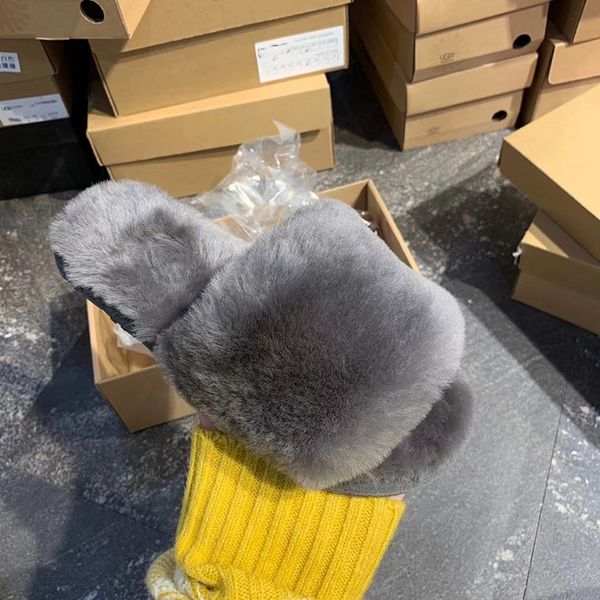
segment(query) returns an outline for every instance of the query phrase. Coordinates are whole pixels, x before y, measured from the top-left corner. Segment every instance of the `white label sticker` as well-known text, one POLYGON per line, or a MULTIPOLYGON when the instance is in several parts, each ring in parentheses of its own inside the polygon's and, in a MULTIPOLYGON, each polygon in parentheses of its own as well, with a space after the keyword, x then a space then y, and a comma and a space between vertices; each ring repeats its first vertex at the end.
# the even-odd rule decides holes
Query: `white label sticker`
POLYGON ((21 69, 18 54, 10 52, 0 52, 0 72, 20 73, 21 69))
POLYGON ((334 27, 280 38, 256 43, 255 48, 259 77, 261 83, 342 67, 345 63, 345 38, 343 25, 334 27))
POLYGON ((24 124, 67 118, 69 115, 59 94, 52 94, 43 96, 23 98, 12 100, 0 101, 0 122, 5 126, 24 124))

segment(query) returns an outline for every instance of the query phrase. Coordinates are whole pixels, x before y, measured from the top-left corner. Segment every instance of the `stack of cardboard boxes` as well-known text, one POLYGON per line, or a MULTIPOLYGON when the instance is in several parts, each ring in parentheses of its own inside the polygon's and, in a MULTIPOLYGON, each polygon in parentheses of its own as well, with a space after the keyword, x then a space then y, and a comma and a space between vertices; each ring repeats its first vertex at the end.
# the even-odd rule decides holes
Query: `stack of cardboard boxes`
POLYGON ((527 123, 573 99, 600 83, 600 0, 554 0, 552 4, 550 24, 547 37, 540 49, 540 57, 534 83, 526 95, 521 122, 527 123))
POLYGON ((500 168, 507 177, 541 209, 521 242, 518 258, 520 271, 513 295, 515 299, 600 334, 600 182, 598 175, 600 152, 600 84, 589 91, 529 124, 505 138, 500 159, 500 168))
POLYGON ((0 158, 3 167, 0 182, 0 198, 16 197, 39 193, 86 187, 104 175, 97 166, 85 137, 85 127, 87 99, 88 55, 85 43, 64 40, 131 36, 151 0, 52 0, 29 0, 3 3, 0 21, 0 158))
POLYGON ((44 42, 33 39, 0 39, 0 161, 2 165, 2 177, 0 181, 0 198, 9 198, 73 188, 89 185, 94 171, 94 162, 84 137, 84 128, 75 126, 73 120, 78 89, 73 85, 72 77, 75 64, 67 52, 65 42, 44 42))
POLYGON ((244 0, 226 0, 217 3, 212 0, 152 0, 133 35, 129 40, 93 40, 90 44, 104 94, 95 92, 88 122, 88 135, 98 159, 115 179, 139 179, 158 185, 176 197, 193 195, 211 189, 229 172, 233 156, 241 143, 277 133, 276 120, 302 133, 302 158, 316 169, 332 168, 334 161, 331 99, 325 72, 345 68, 348 61, 348 43, 347 0, 266 0, 260 3, 249 3, 244 0))
POLYGON ((401 148, 407 149, 514 126, 519 113, 524 90, 532 84, 537 58, 536 51, 543 40, 547 22, 548 4, 547 0, 487 0, 483 2, 467 2, 454 0, 357 0, 352 8, 353 48, 377 95, 401 148))

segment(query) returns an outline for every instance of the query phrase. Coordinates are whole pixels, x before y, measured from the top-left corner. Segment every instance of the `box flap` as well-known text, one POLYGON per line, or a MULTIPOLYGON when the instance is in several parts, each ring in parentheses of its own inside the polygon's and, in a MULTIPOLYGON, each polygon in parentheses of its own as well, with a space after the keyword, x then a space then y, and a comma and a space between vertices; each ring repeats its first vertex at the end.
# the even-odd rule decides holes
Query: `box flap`
POLYGON ((554 29, 550 41, 553 47, 553 56, 548 76, 549 82, 554 85, 600 76, 600 38, 576 44, 569 44, 563 36, 554 29))
POLYGON ((554 0, 551 5, 551 18, 553 22, 561 31, 569 41, 577 43, 593 39, 600 37, 600 0, 554 0))
POLYGON ((27 0, 29 1, 18 0, 3 4, 0 25, 0 38, 79 39, 110 38, 127 38, 131 36, 151 0, 84 0, 80 2, 71 0, 27 0))
POLYGON ((97 109, 92 109, 88 121, 88 136, 102 165, 110 165, 237 145, 265 135, 278 133, 274 121, 279 121, 301 132, 311 131, 328 127, 332 119, 329 87, 324 74, 279 83, 123 117, 115 117, 97 109))
POLYGON ((600 258, 600 183, 597 175, 600 152, 600 85, 513 133, 504 139, 499 166, 504 174, 524 193, 585 247, 596 259, 600 258))
POLYGON ((114 54, 120 52, 128 52, 226 30, 320 10, 348 4, 353 0, 263 0, 259 3, 240 0, 152 0, 133 36, 128 40, 94 40, 90 42, 94 52, 100 54, 114 54))
POLYGON ((533 53, 452 73, 415 83, 408 83, 401 68, 387 47, 375 26, 367 18, 355 24, 359 30, 366 49, 385 86, 393 97, 398 107, 409 115, 419 114, 524 89, 530 86, 533 80, 538 54, 533 53))
POLYGON ((392 10, 407 29, 418 34, 429 33, 481 20, 544 3, 540 0, 445 0, 441 2, 437 0, 386 0, 392 10))

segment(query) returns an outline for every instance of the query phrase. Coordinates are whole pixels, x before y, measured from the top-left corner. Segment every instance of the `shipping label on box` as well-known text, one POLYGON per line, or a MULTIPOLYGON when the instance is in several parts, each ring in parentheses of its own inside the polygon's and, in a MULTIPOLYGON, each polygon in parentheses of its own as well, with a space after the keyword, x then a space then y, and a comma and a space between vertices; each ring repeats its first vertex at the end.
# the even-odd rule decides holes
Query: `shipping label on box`
POLYGON ((67 118, 69 115, 59 93, 11 100, 0 101, 0 123, 4 126, 16 125, 48 121, 67 118))
POLYGON ((21 67, 19 59, 18 53, 12 52, 4 52, 0 54, 0 72, 21 73, 21 67))
POLYGON ((345 64, 345 31, 343 25, 294 35, 255 43, 256 58, 260 82, 264 83, 297 76, 338 68, 342 68, 345 64))

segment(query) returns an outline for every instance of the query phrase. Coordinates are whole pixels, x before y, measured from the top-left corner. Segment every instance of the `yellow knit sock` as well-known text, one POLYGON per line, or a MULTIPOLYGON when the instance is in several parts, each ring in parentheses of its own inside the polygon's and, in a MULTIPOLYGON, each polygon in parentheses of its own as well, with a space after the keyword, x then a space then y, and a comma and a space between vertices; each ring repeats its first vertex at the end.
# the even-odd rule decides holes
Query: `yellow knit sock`
POLYGON ((404 504, 385 499, 352 497, 325 492, 305 490, 247 450, 242 444, 221 433, 198 428, 194 435, 188 479, 174 550, 159 557, 148 572, 147 583, 153 597, 159 600, 355 600, 363 597, 404 511, 404 504))

